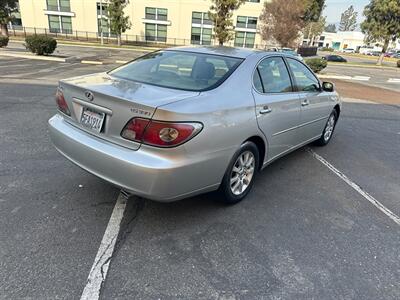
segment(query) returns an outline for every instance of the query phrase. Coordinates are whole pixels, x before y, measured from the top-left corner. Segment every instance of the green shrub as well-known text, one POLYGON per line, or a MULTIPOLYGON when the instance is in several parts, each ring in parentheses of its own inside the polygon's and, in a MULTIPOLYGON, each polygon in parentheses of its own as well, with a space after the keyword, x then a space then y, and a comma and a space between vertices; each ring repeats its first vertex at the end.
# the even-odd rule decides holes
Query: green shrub
POLYGON ((36 54, 39 55, 47 55, 52 54, 55 50, 57 46, 57 41, 51 37, 49 37, 42 35, 34 35, 32 36, 28 36, 25 40, 26 44, 25 45, 26 49, 30 50, 31 52, 36 54))
POLYGON ((7 46, 9 41, 9 37, 5 36, 0 36, 0 49, 1 47, 5 47, 7 46))
POLYGON ((397 63, 397 67, 400 68, 400 60, 398 60, 397 63))
POLYGON ((307 58, 306 63, 315 73, 319 73, 322 70, 327 67, 327 61, 321 58, 311 58, 313 59, 308 59, 307 58))
POLYGON ((320 49, 321 51, 330 52, 334 52, 334 49, 329 47, 324 47, 320 49))

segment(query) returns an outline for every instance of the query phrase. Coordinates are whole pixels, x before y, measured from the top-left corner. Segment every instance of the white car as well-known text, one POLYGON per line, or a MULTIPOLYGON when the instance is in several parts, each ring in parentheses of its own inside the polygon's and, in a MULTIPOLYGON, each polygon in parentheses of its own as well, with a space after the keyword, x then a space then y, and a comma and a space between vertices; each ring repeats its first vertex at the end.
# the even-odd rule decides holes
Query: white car
POLYGON ((355 49, 351 48, 345 48, 345 50, 344 48, 342 52, 345 53, 355 53, 355 49))

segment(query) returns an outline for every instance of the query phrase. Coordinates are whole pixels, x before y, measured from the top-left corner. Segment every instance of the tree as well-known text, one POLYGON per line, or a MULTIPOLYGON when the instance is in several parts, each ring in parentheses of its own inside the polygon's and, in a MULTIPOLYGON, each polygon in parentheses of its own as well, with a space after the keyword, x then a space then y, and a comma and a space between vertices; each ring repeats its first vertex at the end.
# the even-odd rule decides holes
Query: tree
POLYGON ((339 31, 354 31, 356 27, 358 13, 354 11, 354 8, 352 4, 348 9, 343 12, 341 16, 341 19, 339 27, 339 31))
POLYGON ((214 24, 214 32, 216 37, 218 41, 221 46, 226 42, 233 39, 233 20, 232 22, 233 11, 239 8, 246 0, 212 0, 212 5, 208 13, 210 18, 214 24))
POLYGON ((8 23, 14 19, 14 17, 12 14, 18 10, 18 0, 0 0, 0 20, 1 34, 7 36, 8 36, 8 26, 7 28, 8 23))
POLYGON ((129 2, 128 0, 110 0, 110 2, 107 9, 110 23, 110 31, 115 34, 117 35, 118 46, 121 46, 121 36, 126 30, 131 28, 131 23, 128 16, 125 16, 124 11, 125 8, 129 2))
POLYGON ((316 22, 318 22, 322 14, 322 12, 325 7, 325 0, 304 0, 304 13, 302 18, 305 23, 316 22))
POLYGON ((304 19, 305 9, 304 0, 273 0, 270 2, 265 2, 264 5, 263 10, 260 16, 260 21, 262 21, 262 25, 260 26, 262 39, 266 41, 272 38, 278 42, 283 47, 295 47, 296 42, 299 38, 305 23, 304 19))
POLYGON ((364 10, 365 21, 361 24, 361 28, 366 37, 366 42, 383 42, 382 53, 378 60, 377 65, 381 65, 385 54, 389 46, 390 42, 400 38, 400 0, 371 0, 364 10))
POLYGON ((326 17, 322 17, 322 15, 317 22, 311 22, 304 27, 303 33, 305 38, 308 39, 309 39, 309 45, 313 45, 315 37, 321 35, 321 34, 324 30, 326 22, 326 17))
POLYGON ((337 32, 336 25, 334 24, 329 24, 325 27, 324 31, 326 32, 335 33, 337 32))

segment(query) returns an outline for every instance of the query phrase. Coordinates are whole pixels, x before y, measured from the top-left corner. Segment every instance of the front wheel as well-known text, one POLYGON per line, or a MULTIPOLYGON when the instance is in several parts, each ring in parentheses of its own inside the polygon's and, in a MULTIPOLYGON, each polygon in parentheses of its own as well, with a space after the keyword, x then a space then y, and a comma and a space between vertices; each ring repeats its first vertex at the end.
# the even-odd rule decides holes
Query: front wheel
POLYGON ((333 110, 329 117, 323 132, 321 136, 316 142, 316 144, 320 146, 324 146, 328 144, 330 141, 332 137, 336 124, 338 117, 336 110, 333 110))
POLYGON ((251 142, 245 142, 236 153, 226 171, 219 190, 222 197, 219 201, 229 204, 234 204, 239 202, 245 198, 250 191, 254 183, 254 179, 259 166, 259 152, 257 146, 251 142))

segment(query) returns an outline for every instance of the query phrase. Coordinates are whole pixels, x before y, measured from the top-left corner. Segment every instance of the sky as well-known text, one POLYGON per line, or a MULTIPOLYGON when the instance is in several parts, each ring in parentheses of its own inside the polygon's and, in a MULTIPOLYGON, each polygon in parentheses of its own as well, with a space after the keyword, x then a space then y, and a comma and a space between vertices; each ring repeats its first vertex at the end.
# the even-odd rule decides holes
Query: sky
POLYGON ((323 14, 323 15, 327 16, 327 23, 336 23, 340 22, 341 14, 351 5, 353 5, 355 9, 359 14, 358 15, 358 22, 360 22, 364 19, 362 15, 364 7, 369 3, 369 0, 355 0, 351 1, 345 0, 326 0, 326 8, 323 14))

